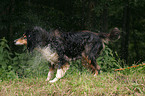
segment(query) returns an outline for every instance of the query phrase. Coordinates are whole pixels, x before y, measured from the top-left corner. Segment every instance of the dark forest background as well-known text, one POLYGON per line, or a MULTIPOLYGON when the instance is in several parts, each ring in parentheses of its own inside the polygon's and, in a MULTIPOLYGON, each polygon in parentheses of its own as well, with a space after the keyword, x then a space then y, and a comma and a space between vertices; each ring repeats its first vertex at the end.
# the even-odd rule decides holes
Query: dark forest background
POLYGON ((115 52, 116 50, 118 54, 121 59, 122 59, 129 65, 133 64, 133 63, 145 61, 145 5, 145 0, 1 0, 0 7, 0 38, 1 40, 4 36, 5 37, 12 52, 24 52, 19 48, 23 48, 14 45, 13 41, 22 35, 27 28, 31 26, 40 26, 48 31, 51 29, 60 29, 64 31, 73 31, 86 30, 90 30, 94 32, 105 32, 109 33, 112 28, 117 27, 121 30, 121 37, 117 42, 113 43, 112 43, 108 46, 115 52))

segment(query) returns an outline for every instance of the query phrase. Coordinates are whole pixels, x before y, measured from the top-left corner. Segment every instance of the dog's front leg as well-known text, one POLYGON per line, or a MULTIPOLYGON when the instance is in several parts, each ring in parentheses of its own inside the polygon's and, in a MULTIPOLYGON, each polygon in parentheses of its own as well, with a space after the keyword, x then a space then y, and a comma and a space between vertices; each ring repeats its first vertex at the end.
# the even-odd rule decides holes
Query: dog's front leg
POLYGON ((54 69, 55 71, 54 64, 50 66, 48 74, 46 81, 48 81, 53 78, 54 74, 54 69))
POLYGON ((67 63, 65 63, 61 68, 57 69, 56 77, 52 80, 48 82, 53 83, 57 81, 64 76, 66 72, 69 68, 70 65, 67 63))

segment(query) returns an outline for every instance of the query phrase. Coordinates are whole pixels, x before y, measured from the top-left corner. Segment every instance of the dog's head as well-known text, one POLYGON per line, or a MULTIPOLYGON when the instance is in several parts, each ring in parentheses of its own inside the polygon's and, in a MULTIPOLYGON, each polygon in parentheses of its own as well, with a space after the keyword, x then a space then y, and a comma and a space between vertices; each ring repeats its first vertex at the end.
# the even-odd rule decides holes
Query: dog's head
POLYGON ((31 52, 32 52, 34 48, 38 47, 42 47, 46 45, 47 44, 48 36, 48 32, 41 28, 41 27, 36 26, 28 29, 27 29, 23 35, 24 36, 19 38, 15 40, 14 39, 15 45, 26 45, 28 50, 31 52))
POLYGON ((27 47, 27 39, 26 35, 23 35, 23 36, 15 40, 14 39, 15 45, 26 45, 27 47))

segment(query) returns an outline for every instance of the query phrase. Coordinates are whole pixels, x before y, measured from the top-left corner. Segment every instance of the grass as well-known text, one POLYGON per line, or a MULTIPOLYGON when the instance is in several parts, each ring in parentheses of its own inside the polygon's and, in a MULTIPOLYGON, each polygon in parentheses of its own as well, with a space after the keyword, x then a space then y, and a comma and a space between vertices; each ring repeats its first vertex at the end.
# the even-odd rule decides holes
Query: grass
MULTIPOLYGON (((145 95, 145 74, 144 70, 142 71, 137 70, 140 68, 135 68, 137 69, 131 69, 123 71, 109 73, 105 73, 103 72, 95 78, 90 72, 86 71, 82 72, 82 73, 77 70, 78 69, 73 69, 73 71, 68 71, 64 77, 62 79, 55 83, 51 84, 50 83, 45 81, 46 77, 40 76, 39 77, 27 78, 11 80, 3 81, 0 82, 0 96, 96 96, 94 95, 99 96, 129 96, 127 95, 141 96, 145 95)), ((139 67, 142 68, 144 67, 139 67)))

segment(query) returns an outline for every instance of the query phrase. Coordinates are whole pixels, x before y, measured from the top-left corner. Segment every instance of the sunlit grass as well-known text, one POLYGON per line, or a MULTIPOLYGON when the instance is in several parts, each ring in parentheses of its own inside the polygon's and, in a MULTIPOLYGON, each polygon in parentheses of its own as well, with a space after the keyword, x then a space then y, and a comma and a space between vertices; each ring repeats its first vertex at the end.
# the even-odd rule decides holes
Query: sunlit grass
POLYGON ((133 69, 137 71, 128 70, 122 71, 117 72, 107 73, 102 72, 101 74, 96 77, 95 77, 89 72, 85 70, 84 72, 80 72, 76 69, 77 70, 72 70, 70 69, 62 79, 55 83, 51 84, 50 83, 45 81, 46 77, 41 77, 43 76, 37 77, 28 78, 20 79, 16 79, 12 81, 11 80, 5 81, 1 81, 0 84, 0 96, 45 96, 49 95, 58 96, 83 96, 94 96, 103 95, 108 96, 112 95, 116 96, 121 95, 130 95, 141 96, 145 95, 145 73, 141 72, 136 69, 133 69))

